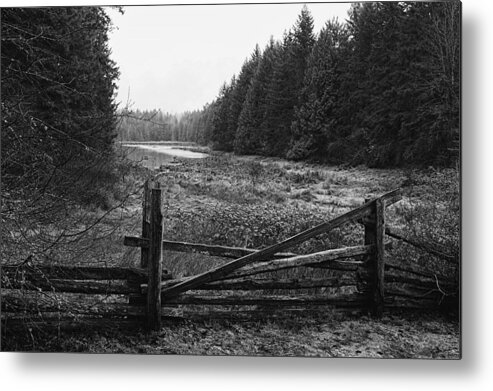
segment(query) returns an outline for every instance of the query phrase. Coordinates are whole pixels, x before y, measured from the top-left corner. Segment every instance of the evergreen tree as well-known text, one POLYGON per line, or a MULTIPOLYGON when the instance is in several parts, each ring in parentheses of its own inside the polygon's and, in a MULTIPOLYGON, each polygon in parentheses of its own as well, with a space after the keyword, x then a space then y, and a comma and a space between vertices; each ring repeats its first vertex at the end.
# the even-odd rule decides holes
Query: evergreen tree
POLYGON ((268 87, 266 109, 261 127, 263 151, 264 154, 285 157, 292 137, 291 130, 295 107, 300 101, 304 78, 308 59, 315 41, 313 29, 313 19, 307 7, 304 6, 292 31, 285 34, 282 45, 277 45, 277 53, 274 65, 273 74, 268 87))
POLYGON ((292 125, 292 140, 290 149, 287 157, 293 159, 307 159, 322 162, 340 163, 344 158, 344 135, 340 130, 341 100, 342 96, 341 85, 342 75, 344 71, 344 62, 347 56, 348 36, 346 28, 335 20, 327 23, 320 33, 309 58, 301 98, 302 103, 296 110, 296 115, 292 125), (329 142, 331 146, 331 153, 328 154, 329 142))
POLYGON ((234 151, 241 154, 258 154, 262 152, 260 126, 262 122, 267 102, 266 96, 268 83, 272 76, 275 57, 276 46, 272 37, 268 46, 267 46, 259 60, 248 90, 238 121, 238 126, 234 143, 234 151))
POLYGON ((273 64, 272 77, 269 79, 266 90, 266 103, 261 123, 259 126, 261 136, 262 154, 270 156, 284 156, 290 139, 290 128, 294 112, 294 107, 297 101, 296 78, 297 77, 296 70, 293 64, 295 61, 293 47, 293 33, 289 32, 285 34, 282 44, 276 43, 273 46, 273 64))
POLYGON ((460 84, 460 3, 373 2, 369 3, 355 3, 351 8, 346 26, 329 21, 316 40, 313 31, 313 19, 305 6, 291 31, 285 35, 281 43, 271 40, 261 56, 258 50, 244 65, 238 77, 222 90, 219 98, 201 115, 207 115, 201 140, 214 140, 222 148, 244 154, 252 153, 333 163, 367 164, 371 166, 430 165, 451 165, 455 159, 452 151, 459 141, 460 84))
POLYGON ((96 235, 95 228, 102 218, 98 213, 86 213, 82 205, 90 205, 109 210, 114 204, 115 184, 120 177, 113 144, 117 117, 113 97, 118 70, 109 56, 108 39, 110 20, 103 9, 98 7, 55 7, 51 8, 1 8, 1 77, 2 87, 1 114, 1 158, 2 197, 0 250, 4 259, 18 264, 27 260, 48 262, 56 258, 76 262, 87 250, 86 243, 92 243, 96 235))
POLYGON ((259 46, 257 45, 250 58, 245 61, 235 83, 231 95, 230 114, 229 112, 230 117, 229 121, 232 133, 234 132, 234 137, 236 137, 236 133, 238 128, 240 115, 250 86, 261 56, 261 52, 259 46))
MULTIPOLYGON (((101 7, 61 7, 57 8, 3 8, 1 14, 2 126, 2 181, 8 186, 23 188, 29 184, 48 192, 50 188, 66 192, 70 183, 74 181, 74 172, 79 175, 99 163, 102 170, 105 160, 111 159, 116 123, 116 109, 113 99, 118 69, 109 57, 108 36, 111 21, 101 7)), ((81 192, 75 191, 71 196, 78 197, 81 192)))
POLYGON ((211 141, 212 141, 215 149, 227 151, 232 151, 235 134, 235 129, 232 128, 231 114, 232 94, 236 82, 234 77, 230 85, 224 84, 216 101, 216 106, 213 113, 211 141))
POLYGON ((296 75, 296 91, 300 92, 302 88, 303 84, 305 71, 307 67, 307 63, 313 46, 315 42, 314 27, 313 17, 312 16, 306 5, 303 8, 293 29, 293 44, 291 48, 292 52, 292 60, 296 75))

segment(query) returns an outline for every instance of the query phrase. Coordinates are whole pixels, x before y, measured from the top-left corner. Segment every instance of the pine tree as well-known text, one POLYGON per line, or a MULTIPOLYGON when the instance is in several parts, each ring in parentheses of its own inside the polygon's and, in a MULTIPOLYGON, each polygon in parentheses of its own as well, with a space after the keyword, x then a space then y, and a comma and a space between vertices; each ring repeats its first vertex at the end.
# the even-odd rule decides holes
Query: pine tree
POLYGON ((311 52, 315 39, 313 28, 313 19, 307 7, 304 6, 292 31, 285 34, 282 45, 278 45, 277 53, 274 64, 273 75, 268 86, 267 103, 263 121, 261 125, 263 154, 286 157, 292 137, 291 128, 296 106, 300 101, 308 58, 311 52))
POLYGON ((215 149, 227 151, 233 151, 233 143, 235 135, 235 129, 231 129, 231 117, 230 115, 232 99, 232 92, 234 88, 235 80, 233 77, 232 84, 229 85, 225 83, 221 88, 219 96, 215 102, 212 120, 211 140, 215 149))
POLYGON ((300 92, 303 84, 305 71, 307 67, 307 63, 313 46, 315 42, 314 27, 313 17, 312 16, 306 5, 303 8, 293 29, 292 59, 296 74, 296 91, 300 92))
POLYGON ((240 117, 247 95, 249 89, 256 70, 258 66, 261 55, 260 49, 257 45, 250 58, 245 61, 239 74, 231 94, 230 117, 230 123, 231 129, 234 134, 234 138, 236 138, 236 134, 239 124, 240 117))
POLYGON ((344 149, 343 144, 344 136, 339 129, 340 121, 339 121, 341 97, 341 81, 344 70, 344 62, 347 55, 348 35, 345 27, 336 21, 332 21, 327 23, 320 33, 309 58, 301 96, 302 103, 297 107, 295 118, 292 125, 292 142, 287 156, 292 159, 308 159, 323 162, 341 162, 344 157, 344 149), (332 153, 328 154, 329 143, 338 147, 332 149, 332 153))
POLYGON ((261 135, 262 154, 270 156, 284 156, 290 139, 290 128, 294 112, 294 107, 298 99, 296 87, 297 83, 297 77, 296 70, 293 64, 295 60, 294 56, 293 45, 294 38, 292 33, 289 32, 285 34, 282 44, 277 43, 273 44, 273 65, 272 76, 267 84, 266 93, 266 103, 261 122, 259 126, 261 135))
POLYGON ((12 186, 25 186, 29 183, 42 188, 44 182, 61 189, 72 180, 73 172, 86 171, 105 159, 111 159, 116 123, 116 107, 113 100, 118 72, 116 65, 109 57, 108 38, 110 19, 101 7, 61 7, 57 8, 4 8, 1 13, 2 65, 2 176, 4 183, 12 181, 12 186), (54 171, 59 184, 53 179, 54 171))
POLYGON ((265 49, 260 58, 256 69, 253 75, 239 118, 237 130, 234 145, 234 152, 242 154, 258 154, 262 152, 261 135, 261 131, 260 126, 262 122, 267 102, 266 98, 267 86, 272 75, 275 57, 275 43, 272 38, 269 44, 265 49))

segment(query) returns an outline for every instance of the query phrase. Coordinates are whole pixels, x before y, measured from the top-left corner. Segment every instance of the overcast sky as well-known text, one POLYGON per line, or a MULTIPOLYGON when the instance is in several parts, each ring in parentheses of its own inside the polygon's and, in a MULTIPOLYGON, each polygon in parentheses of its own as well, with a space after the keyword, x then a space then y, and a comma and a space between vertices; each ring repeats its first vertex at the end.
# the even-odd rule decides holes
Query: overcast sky
MULTIPOLYGON (((217 96, 220 86, 240 70, 245 59, 249 57, 257 43, 264 49, 271 35, 276 39, 282 38, 283 32, 293 26, 302 8, 302 4, 229 5, 165 6, 144 6, 124 7, 125 15, 109 10, 116 29, 109 35, 113 58, 117 63, 121 72, 117 101, 124 107, 129 97, 133 109, 160 109, 166 112, 177 113, 201 108, 217 96)), ((327 21, 337 16, 342 22, 346 19, 350 3, 307 4, 314 18, 316 33, 320 30, 327 21)))

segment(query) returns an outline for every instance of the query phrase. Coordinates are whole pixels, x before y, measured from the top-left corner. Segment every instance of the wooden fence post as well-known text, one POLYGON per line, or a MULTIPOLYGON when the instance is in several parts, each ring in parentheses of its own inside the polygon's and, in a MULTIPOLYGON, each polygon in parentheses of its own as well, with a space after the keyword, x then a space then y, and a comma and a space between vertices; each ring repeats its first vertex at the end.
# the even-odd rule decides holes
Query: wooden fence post
POLYGON ((375 267, 374 301, 374 311, 375 315, 380 316, 383 314, 384 308, 384 292, 385 256, 385 245, 384 241, 385 237, 385 201, 381 199, 376 199, 376 244, 375 267))
POLYGON ((373 211, 370 222, 365 223, 365 245, 374 245, 375 249, 370 260, 370 267, 372 271, 370 285, 371 289, 370 296, 370 310, 375 316, 379 317, 383 314, 384 306, 384 266, 385 268, 384 257, 385 213, 385 201, 381 199, 377 199, 374 203, 373 211))
MULTIPOLYGON (((151 191, 153 183, 149 178, 144 184, 143 204, 142 211, 142 233, 141 237, 144 239, 150 239, 150 213, 151 195, 151 191)), ((143 268, 147 268, 149 255, 149 248, 143 247, 141 249, 141 262, 140 266, 143 268)))
POLYGON ((156 188, 151 189, 149 240, 148 279, 147 302, 146 308, 147 322, 147 326, 149 330, 159 330, 161 327, 161 292, 162 258, 162 248, 163 222, 161 208, 161 190, 158 183, 156 188))

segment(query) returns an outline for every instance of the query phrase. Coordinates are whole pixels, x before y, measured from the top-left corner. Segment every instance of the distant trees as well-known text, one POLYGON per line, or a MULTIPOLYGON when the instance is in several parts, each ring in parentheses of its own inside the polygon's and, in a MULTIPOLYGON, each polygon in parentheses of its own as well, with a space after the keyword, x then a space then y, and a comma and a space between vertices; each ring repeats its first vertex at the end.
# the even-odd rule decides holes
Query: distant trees
POLYGON ((282 41, 271 40, 262 53, 257 47, 238 75, 222 87, 218 98, 197 115, 209 118, 200 122, 200 135, 194 139, 213 144, 214 148, 244 154, 258 154, 331 163, 367 164, 371 166, 434 165, 451 165, 456 158, 449 148, 456 145, 459 137, 460 35, 460 3, 373 2, 353 4, 346 24, 330 20, 317 36, 313 31, 313 20, 307 8, 303 8, 293 28, 284 35, 282 41))
MULTIPOLYGON (((177 134, 172 134, 171 129, 173 122, 177 122, 175 117, 168 114, 164 114, 159 110, 131 110, 125 109, 119 112, 120 118, 117 129, 118 139, 125 141, 163 141, 172 140, 174 135, 177 138, 177 134)), ((175 129, 175 133, 178 133, 178 129, 175 129)))

